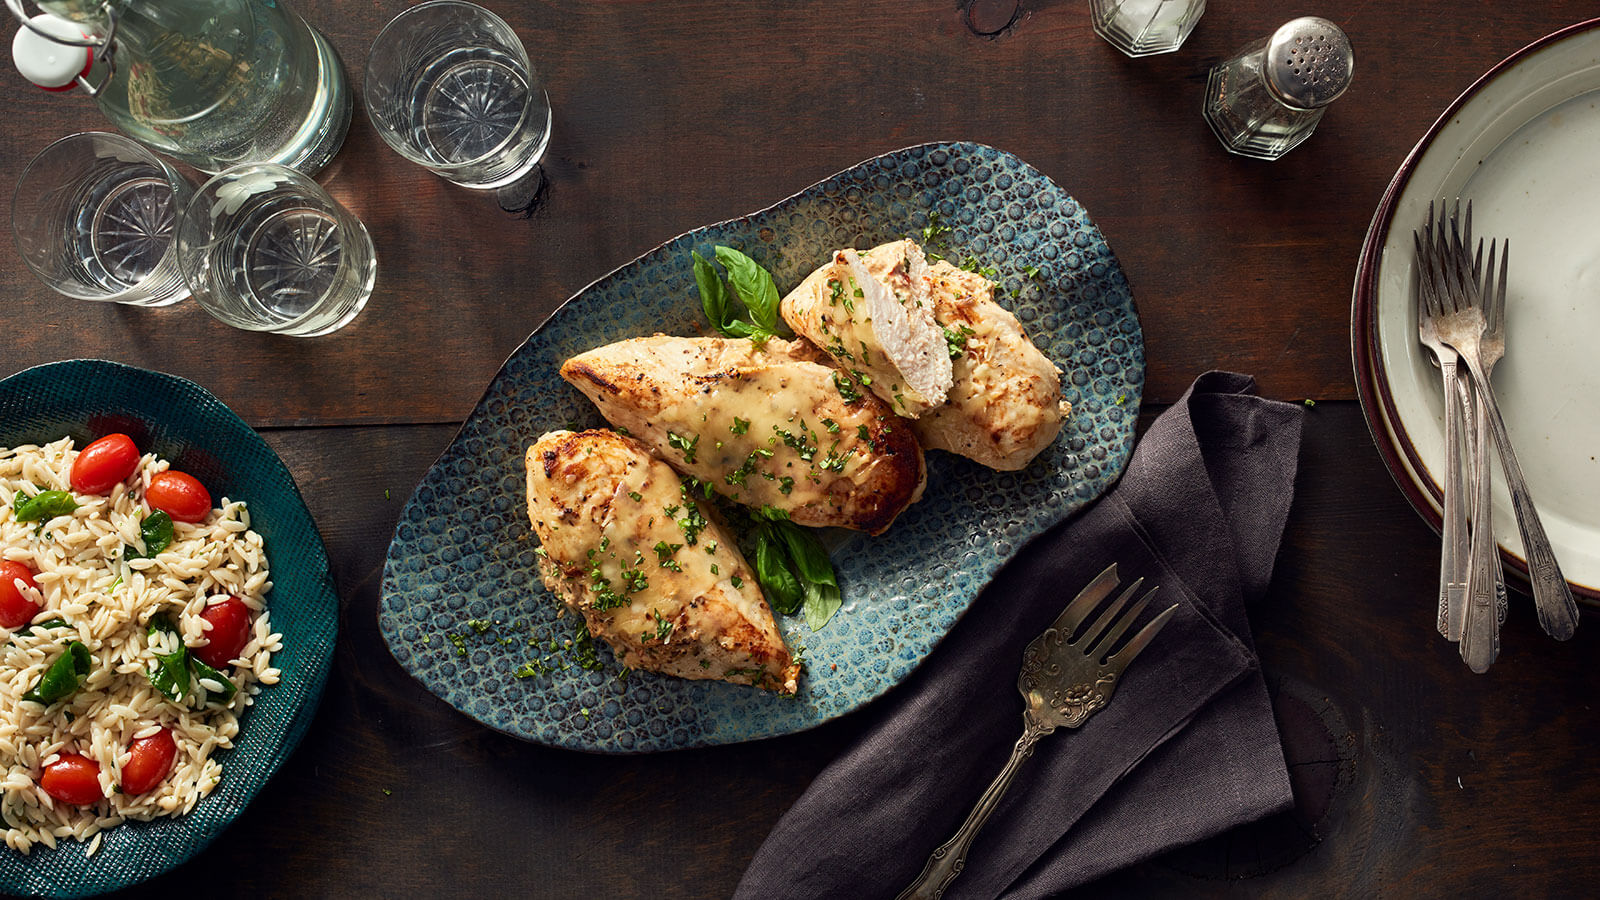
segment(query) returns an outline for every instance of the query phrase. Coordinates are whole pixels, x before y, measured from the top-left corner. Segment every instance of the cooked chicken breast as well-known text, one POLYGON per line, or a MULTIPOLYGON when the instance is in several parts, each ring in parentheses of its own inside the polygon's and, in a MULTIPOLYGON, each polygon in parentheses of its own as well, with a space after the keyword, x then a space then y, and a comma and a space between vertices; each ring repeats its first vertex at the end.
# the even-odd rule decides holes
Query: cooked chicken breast
POLYGON ((793 330, 827 352, 836 364, 890 405, 897 414, 914 418, 943 403, 952 382, 952 370, 943 335, 934 319, 928 298, 928 267, 922 250, 910 239, 879 246, 863 255, 852 249, 837 250, 830 262, 815 271, 780 302, 780 313, 793 330))
POLYGON ((895 416, 885 404, 824 363, 825 357, 801 341, 768 340, 760 347, 745 339, 655 336, 618 342, 576 356, 562 365, 561 375, 591 398, 608 421, 642 440, 680 472, 698 478, 739 503, 783 509, 799 525, 848 527, 874 534, 883 532, 903 509, 920 497, 926 474, 921 450, 906 421, 895 416))
POLYGON ((1055 439, 1071 406, 1061 398, 1061 371, 1032 344, 1014 315, 993 300, 993 282, 940 261, 930 268, 931 300, 935 317, 949 337, 951 353, 960 352, 954 362, 954 383, 945 405, 926 414, 912 424, 924 448, 951 451, 998 470, 1020 470, 1055 439))
POLYGON ((669 466, 653 457, 642 443, 606 430, 558 431, 543 435, 526 453, 529 519, 540 542, 540 573, 546 586, 571 609, 583 616, 592 635, 609 643, 624 666, 693 679, 719 679, 793 694, 800 668, 783 643, 772 614, 735 542, 711 519, 669 466))

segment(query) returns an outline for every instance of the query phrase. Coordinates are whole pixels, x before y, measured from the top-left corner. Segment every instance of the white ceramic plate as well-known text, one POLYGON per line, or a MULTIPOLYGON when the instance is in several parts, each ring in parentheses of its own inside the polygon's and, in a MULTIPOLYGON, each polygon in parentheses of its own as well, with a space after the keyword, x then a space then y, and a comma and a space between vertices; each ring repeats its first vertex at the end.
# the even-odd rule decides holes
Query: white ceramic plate
MULTIPOLYGON (((1370 426, 1394 476, 1420 513, 1437 526, 1443 456, 1443 401, 1438 371, 1418 339, 1413 297, 1413 230, 1424 224, 1430 201, 1446 198, 1472 202, 1474 236, 1511 239, 1506 357, 1494 371, 1494 385, 1518 457, 1563 571, 1576 590, 1591 599, 1600 598, 1600 370, 1593 364, 1600 353, 1600 18, 1546 37, 1497 65, 1452 105, 1414 150, 1391 184, 1369 232, 1356 284, 1353 325, 1357 377, 1370 426)), ((1494 494, 1495 533, 1509 563, 1525 572, 1510 497, 1497 473, 1494 494)))

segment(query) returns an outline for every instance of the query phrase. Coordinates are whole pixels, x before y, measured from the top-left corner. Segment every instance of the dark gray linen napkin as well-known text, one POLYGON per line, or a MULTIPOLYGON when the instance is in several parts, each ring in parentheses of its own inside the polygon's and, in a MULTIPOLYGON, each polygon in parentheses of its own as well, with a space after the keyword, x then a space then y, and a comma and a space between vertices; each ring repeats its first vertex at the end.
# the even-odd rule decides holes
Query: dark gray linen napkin
POLYGON ((1248 376, 1214 371, 1200 377, 1180 401, 1151 424, 1117 486, 1089 509, 1043 534, 1005 567, 921 668, 864 715, 875 723, 828 767, 778 823, 745 873, 736 898, 892 897, 918 874, 930 852, 952 834, 1005 760, 1022 730, 1021 700, 1015 686, 1023 649, 1104 566, 1116 562, 1124 585, 1141 576, 1161 587, 1146 616, 1177 601, 1179 611, 1124 676, 1111 703, 1076 731, 1061 730, 1041 741, 972 848, 965 870, 946 897, 1048 897, 1129 864, 1290 807, 1292 796, 1272 711, 1256 661, 1244 607, 1265 595, 1293 492, 1303 409, 1258 397, 1248 376))

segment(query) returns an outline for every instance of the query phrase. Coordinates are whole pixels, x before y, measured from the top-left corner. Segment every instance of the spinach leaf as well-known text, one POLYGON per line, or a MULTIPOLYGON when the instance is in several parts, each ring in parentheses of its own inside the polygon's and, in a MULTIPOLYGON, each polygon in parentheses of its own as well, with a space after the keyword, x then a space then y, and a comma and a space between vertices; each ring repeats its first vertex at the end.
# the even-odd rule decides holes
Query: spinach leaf
POLYGON ((780 539, 776 539, 767 528, 763 528, 756 539, 755 567, 760 584, 774 610, 783 614, 792 614, 799 611, 804 595, 804 587, 796 574, 780 539))
POLYGON ((90 672, 92 662, 90 652, 82 642, 74 640, 68 644, 65 651, 42 675, 37 685, 23 696, 23 700, 49 705, 65 698, 76 692, 90 672))
POLYGON ((134 558, 154 558, 174 541, 174 525, 168 513, 159 510, 142 520, 140 531, 145 548, 143 553, 129 554, 134 558))
POLYGON ((198 658, 191 655, 188 660, 195 679, 205 693, 204 703, 215 702, 226 705, 238 690, 228 677, 198 658), (218 692, 205 687, 207 681, 214 682, 221 688, 218 692))
POLYGON ((33 521, 47 521, 58 516, 69 514, 79 506, 67 491, 49 490, 30 498, 14 500, 14 512, 16 520, 20 522, 33 521))
POLYGON ((730 303, 720 275, 714 266, 696 251, 691 251, 695 278, 707 318, 716 329, 727 335, 726 329, 732 318, 732 311, 729 307, 730 303))
POLYGON ((838 586, 808 582, 803 608, 805 621, 812 632, 820 631, 842 605, 842 597, 838 586))
POLYGON ((719 245, 714 248, 716 259, 728 270, 730 283, 736 294, 748 310, 756 326, 771 334, 777 334, 779 330, 779 295, 771 274, 744 253, 729 247, 719 245))
POLYGON ((151 619, 148 631, 148 637, 153 645, 158 635, 168 635, 177 644, 178 650, 168 655, 157 654, 157 662, 154 668, 147 670, 147 675, 152 685, 169 700, 177 702, 189 691, 190 677, 188 665, 188 653, 175 626, 165 616, 158 616, 151 619))
POLYGON ((779 295, 770 273, 742 252, 718 244, 714 249, 715 260, 726 268, 733 291, 729 292, 716 265, 692 250, 696 282, 707 318, 715 330, 727 337, 749 338, 759 344, 779 333, 783 327, 779 315, 779 295))
POLYGON ((802 580, 812 583, 837 587, 836 577, 828 555, 821 543, 811 532, 789 521, 775 523, 774 529, 782 539, 791 557, 795 562, 797 571, 802 580))
POLYGON ((68 623, 62 618, 58 617, 38 623, 35 623, 28 627, 31 629, 45 629, 47 630, 66 627, 70 627, 68 623))

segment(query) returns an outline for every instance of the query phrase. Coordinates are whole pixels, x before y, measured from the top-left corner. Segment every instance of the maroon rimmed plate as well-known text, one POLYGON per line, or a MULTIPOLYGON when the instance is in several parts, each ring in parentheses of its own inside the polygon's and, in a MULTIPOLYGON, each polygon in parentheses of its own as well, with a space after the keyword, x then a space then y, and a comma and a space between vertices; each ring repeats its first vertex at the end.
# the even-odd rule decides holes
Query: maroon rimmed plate
MULTIPOLYGON (((1527 480, 1564 573, 1581 600, 1600 606, 1600 371, 1592 364, 1600 341, 1600 19, 1592 19, 1547 35, 1496 65, 1453 102, 1410 153, 1383 195, 1363 245, 1351 306, 1353 359, 1359 397, 1379 452, 1408 501, 1436 530, 1440 525, 1443 448, 1443 402, 1438 371, 1418 339, 1414 308, 1412 231, 1425 221, 1430 200, 1471 200, 1475 235, 1511 240, 1506 358, 1495 368, 1494 387, 1527 480)), ((1527 576, 1509 494, 1497 478, 1493 499, 1495 532, 1508 570, 1527 576)))

